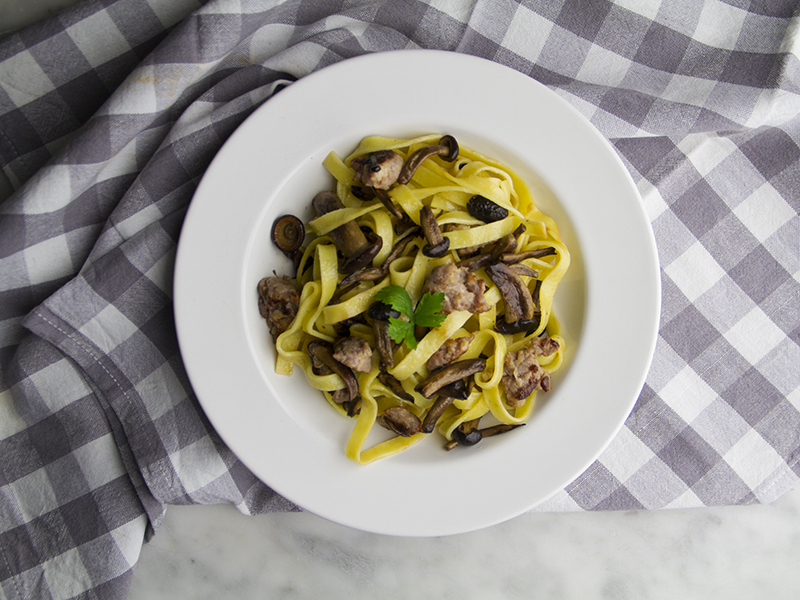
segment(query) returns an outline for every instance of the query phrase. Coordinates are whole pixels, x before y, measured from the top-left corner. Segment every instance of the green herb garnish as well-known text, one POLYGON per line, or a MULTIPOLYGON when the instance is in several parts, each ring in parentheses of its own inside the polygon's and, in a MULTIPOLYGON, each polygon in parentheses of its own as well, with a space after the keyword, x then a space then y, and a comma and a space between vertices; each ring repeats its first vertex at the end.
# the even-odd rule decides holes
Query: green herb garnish
POLYGON ((414 310, 411 298, 405 289, 396 285, 389 285, 376 293, 375 299, 391 307, 407 317, 408 321, 393 317, 389 318, 389 334, 393 341, 399 344, 405 342, 408 347, 413 350, 418 346, 414 333, 416 325, 424 327, 433 328, 439 327, 447 316, 439 313, 443 309, 444 294, 440 292, 424 294, 414 310))

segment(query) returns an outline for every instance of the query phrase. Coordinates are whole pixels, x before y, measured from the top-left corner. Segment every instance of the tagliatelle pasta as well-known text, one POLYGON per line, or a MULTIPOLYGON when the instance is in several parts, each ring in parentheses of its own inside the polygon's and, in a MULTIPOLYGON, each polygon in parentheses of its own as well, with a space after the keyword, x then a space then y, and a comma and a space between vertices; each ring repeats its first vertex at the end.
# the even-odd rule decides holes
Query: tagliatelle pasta
POLYGON ((324 197, 335 207, 310 221, 303 246, 291 252, 297 268, 295 278, 267 278, 260 283, 262 313, 268 320, 277 348, 276 373, 290 375, 299 366, 312 388, 320 390, 332 408, 355 422, 344 451, 349 458, 363 465, 405 450, 432 435, 418 429, 417 421, 430 430, 433 412, 438 412, 433 426, 449 449, 471 432, 495 433, 525 423, 532 413, 538 392, 549 389, 549 376, 562 365, 565 344, 552 308, 557 288, 571 260, 554 221, 539 210, 525 182, 509 167, 466 148, 457 148, 457 157, 429 153, 446 139, 438 134, 409 139, 368 137, 344 160, 332 152, 323 163, 335 181, 335 194, 324 197), (375 305, 390 311, 381 294, 400 288, 417 308, 426 291, 443 301, 438 326, 414 327, 414 341, 402 343, 384 338, 393 318, 413 325, 414 321, 396 311, 386 320, 370 310, 375 305), (355 223, 361 249, 343 248, 341 233, 355 223), (396 181, 370 185, 372 175, 386 176, 392 162, 403 169, 396 181), (379 424, 386 438, 371 444, 368 439, 379 424), (398 417, 414 425, 409 431, 393 424, 398 417), (501 426, 479 428, 480 418, 501 426), (460 365, 469 370, 464 378, 454 369, 460 365), (461 304, 466 296, 474 303, 465 307, 461 304), (444 386, 435 377, 449 378, 444 386))

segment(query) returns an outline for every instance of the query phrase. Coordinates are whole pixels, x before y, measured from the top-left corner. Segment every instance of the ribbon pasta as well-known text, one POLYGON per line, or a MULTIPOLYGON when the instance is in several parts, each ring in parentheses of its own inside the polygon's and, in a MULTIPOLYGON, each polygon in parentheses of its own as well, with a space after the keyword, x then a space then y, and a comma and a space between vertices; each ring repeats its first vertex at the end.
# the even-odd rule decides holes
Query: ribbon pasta
MULTIPOLYGON (((356 374, 361 405, 345 447, 346 456, 363 465, 406 450, 421 441, 427 434, 389 437, 371 444, 377 420, 387 407, 402 406, 422 419, 434 400, 423 397, 415 388, 428 374, 427 361, 448 339, 474 336, 463 359, 485 358, 486 369, 474 376, 474 385, 467 399, 455 399, 437 422, 437 431, 449 441, 458 425, 488 415, 501 424, 521 424, 531 416, 536 400, 536 390, 518 408, 509 408, 502 384, 506 356, 545 333, 559 344, 553 355, 538 358, 541 368, 550 375, 562 365, 564 346, 559 324, 552 311, 554 295, 571 259, 554 221, 538 209, 525 182, 509 167, 464 147, 455 161, 448 163, 435 156, 424 161, 407 184, 392 186, 387 195, 418 225, 422 206, 430 205, 451 246, 445 255, 434 259, 422 254, 425 238, 417 238, 406 244, 401 255, 390 264, 382 278, 342 289, 337 250, 329 234, 351 220, 382 238, 384 244, 373 260, 372 267, 381 267, 400 237, 395 231, 396 220, 378 200, 361 200, 352 193, 354 174, 349 161, 377 151, 392 150, 405 159, 420 147, 435 144, 440 136, 435 134, 409 139, 368 137, 344 160, 332 152, 323 163, 335 180, 337 194, 344 207, 315 218, 308 224, 313 236, 300 257, 295 284, 301 292, 298 312, 291 326, 276 338, 277 359, 275 367, 278 374, 290 375, 297 365, 313 388, 321 390, 332 407, 347 417, 346 409, 332 400, 332 392, 345 386, 337 374, 317 375, 306 347, 313 340, 335 341, 340 324, 365 314, 380 289, 392 284, 406 289, 415 305, 420 298, 428 275, 437 266, 461 261, 457 250, 489 245, 525 226, 517 241, 517 254, 552 247, 553 253, 520 261, 537 275, 521 278, 536 297, 541 316, 536 331, 502 335, 495 328, 495 321, 506 313, 502 293, 481 267, 474 274, 486 282, 485 298, 491 309, 477 314, 465 311, 450 312, 440 326, 429 330, 412 351, 404 344, 396 348, 393 367, 387 369, 400 383, 413 402, 401 399, 379 379, 382 367, 378 353, 373 351, 371 370, 356 374), (466 205, 476 193, 507 209, 508 217, 486 224, 471 215, 466 205)), ((364 338, 372 348, 376 348, 374 329, 363 321, 350 324, 350 335, 364 338)))

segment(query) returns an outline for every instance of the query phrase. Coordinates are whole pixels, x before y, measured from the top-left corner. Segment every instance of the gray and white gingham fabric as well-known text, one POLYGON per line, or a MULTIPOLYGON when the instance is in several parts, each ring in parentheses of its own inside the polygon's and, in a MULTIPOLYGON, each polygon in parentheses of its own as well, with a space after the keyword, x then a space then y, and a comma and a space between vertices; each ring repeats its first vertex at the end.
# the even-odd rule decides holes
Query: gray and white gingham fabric
POLYGON ((0 165, 16 191, 0 208, 0 598, 123 598, 144 539, 156 530, 167 504, 232 503, 248 514, 297 509, 257 480, 221 442, 200 410, 183 369, 174 332, 171 285, 176 240, 195 186, 215 152, 245 117, 283 87, 320 68, 362 53, 414 48, 435 48, 481 56, 510 66, 544 83, 583 113, 616 146, 639 188, 657 240, 663 284, 661 329, 653 364, 635 410, 611 445, 587 471, 538 510, 563 511, 680 507, 770 502, 796 485, 800 469, 800 15, 795 2, 640 0, 482 1, 230 0, 91 0, 0 41, 0 165))

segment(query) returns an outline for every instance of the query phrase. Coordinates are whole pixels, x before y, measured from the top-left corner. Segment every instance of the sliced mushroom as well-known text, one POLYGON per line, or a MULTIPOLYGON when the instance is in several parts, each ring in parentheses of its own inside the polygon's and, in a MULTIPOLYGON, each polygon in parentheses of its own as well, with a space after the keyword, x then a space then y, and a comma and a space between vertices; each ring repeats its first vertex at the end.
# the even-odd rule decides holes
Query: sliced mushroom
POLYGON ((342 267, 341 271, 346 274, 351 274, 361 269, 368 268, 382 248, 383 242, 382 238, 370 230, 363 232, 369 241, 369 245, 360 253, 351 256, 346 259, 342 267))
POLYGON ((420 433, 422 424, 421 420, 417 416, 407 409, 399 406, 387 408, 376 420, 381 426, 403 437, 408 437, 420 433))
POLYGON ((460 379, 462 379, 483 371, 486 366, 486 360, 481 358, 458 361, 454 362, 430 374, 415 387, 425 398, 430 398, 434 395, 442 388, 460 379))
POLYGON ((332 350, 330 344, 322 341, 313 341, 308 344, 308 351, 312 359, 316 358, 341 378, 345 385, 346 394, 341 393, 333 396, 335 401, 338 403, 353 401, 359 396, 359 390, 358 381, 351 369, 333 358, 332 350))
POLYGON ((381 189, 375 189, 374 191, 376 196, 392 215, 397 219, 401 221, 406 219, 405 214, 396 206, 387 192, 381 189))
POLYGON ((453 399, 465 400, 469 397, 470 391, 465 379, 460 379, 439 389, 437 393, 441 396, 446 396, 453 399))
POLYGON ((378 374, 377 379, 392 391, 393 394, 399 398, 410 402, 414 402, 414 397, 404 390, 400 381, 392 375, 386 372, 378 374))
POLYGON ((444 238, 433 211, 430 206, 426 205, 420 210, 420 220, 422 228, 428 243, 422 249, 423 255, 434 258, 440 257, 448 251, 450 244, 449 238, 444 238))
POLYGON ((437 422, 444 412, 453 402, 454 398, 447 396, 439 395, 426 414, 422 422, 421 432, 426 433, 431 433, 434 429, 437 422))
POLYGON ((271 236, 272 240, 283 253, 292 260, 296 260, 296 255, 301 247, 305 237, 305 229, 301 220, 297 217, 293 215, 284 215, 275 220, 272 227, 271 236))
POLYGON ((448 162, 453 162, 458 158, 459 148, 457 141, 453 136, 445 135, 440 139, 438 144, 424 147, 417 150, 408 157, 403 166, 397 179, 397 183, 402 184, 407 184, 411 179, 422 162, 429 157, 438 155, 444 160, 448 162))
POLYGON ((389 318, 400 318, 400 313, 382 302, 376 301, 371 305, 367 312, 370 317, 373 321, 373 328, 375 335, 376 348, 382 361, 386 367, 390 368, 394 366, 394 356, 395 348, 394 343, 389 334, 389 318))
POLYGON ((535 306, 530 291, 518 275, 512 271, 504 263, 496 263, 486 267, 486 273, 498 287, 503 297, 505 305, 505 320, 508 324, 522 319, 532 319, 535 311, 535 306))
POLYGON ((504 334, 514 334, 523 332, 528 333, 532 333, 539 327, 541 320, 541 313, 535 311, 533 319, 520 319, 511 323, 507 322, 503 319, 498 319, 495 326, 495 330, 499 333, 504 334))
POLYGON ((522 277, 522 276, 534 278, 538 278, 539 272, 532 269, 526 265, 518 263, 509 265, 509 269, 518 275, 522 277))
POLYGON ((500 256, 500 260, 504 263, 509 264, 514 264, 530 258, 541 258, 547 256, 554 255, 557 253, 555 247, 547 247, 519 253, 514 253, 504 254, 500 256))
POLYGON ((413 240, 418 229, 414 227, 414 230, 408 230, 407 235, 402 238, 395 246, 380 267, 368 267, 349 275, 342 280, 338 285, 342 287, 361 281, 376 281, 381 279, 389 273, 389 268, 393 261, 399 258, 406 246, 413 240))

